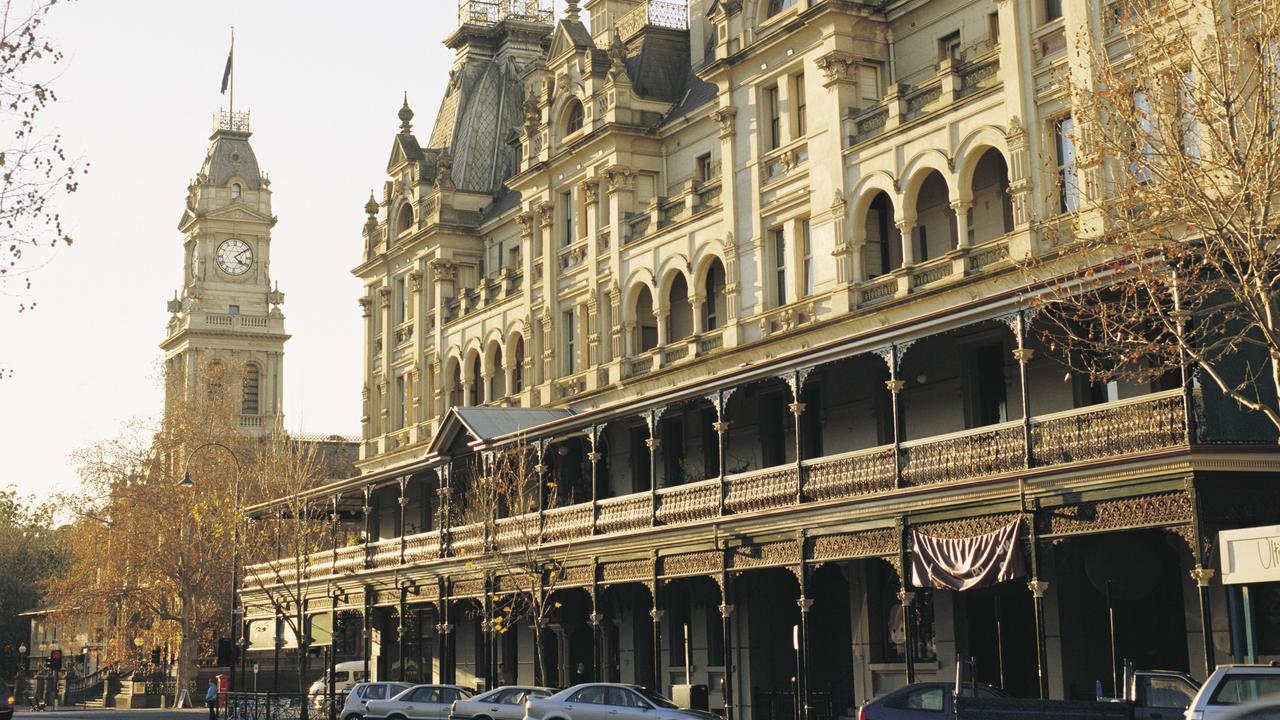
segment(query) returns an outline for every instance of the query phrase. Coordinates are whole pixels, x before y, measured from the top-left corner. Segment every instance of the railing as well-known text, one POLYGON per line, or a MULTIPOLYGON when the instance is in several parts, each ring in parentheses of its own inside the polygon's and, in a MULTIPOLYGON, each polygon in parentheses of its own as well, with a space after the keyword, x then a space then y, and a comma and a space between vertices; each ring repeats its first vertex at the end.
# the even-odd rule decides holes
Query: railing
MULTIPOLYGON (((890 444, 782 465, 686 484, 543 511, 541 536, 537 530, 538 514, 530 513, 497 521, 492 539, 501 549, 516 550, 531 543, 571 541, 592 536, 643 530, 655 525, 675 526, 733 515, 794 508, 805 502, 867 497, 901 488, 940 486, 955 482, 1006 475, 1027 469, 1026 424, 1017 420, 954 433, 902 442, 897 455, 890 444)), ((1164 449, 1187 446, 1185 402, 1180 389, 1031 418, 1031 465, 1037 469, 1126 456, 1140 456, 1164 449)), ((392 539, 313 554, 305 573, 312 578, 398 565, 401 540, 392 539)), ((450 529, 450 555, 479 557, 485 550, 485 526, 474 524, 450 529)), ((434 531, 404 537, 404 562, 422 562, 440 557, 441 534, 434 531)), ((276 572, 270 562, 246 567, 245 583, 248 587, 294 581, 294 565, 285 561, 276 572)))
POLYGON ((664 366, 686 359, 689 355, 689 346, 686 340, 680 340, 662 350, 662 362, 664 366))
POLYGON ((1034 418, 1032 426, 1033 458, 1037 465, 1055 465, 1099 459, 1106 457, 1144 452, 1178 446, 1187 442, 1182 391, 1178 389, 1109 404, 1103 407, 1090 407, 1034 418))
POLYGON ((379 540, 370 546, 369 557, 371 566, 375 568, 391 567, 400 564, 401 542, 399 538, 379 540))
POLYGON ((974 58, 972 62, 967 63, 956 71, 960 79, 960 85, 957 91, 957 96, 962 97, 973 94, 998 83, 998 75, 1000 66, 998 53, 992 51, 989 57, 974 58))
POLYGON ((804 461, 806 472, 805 487, 805 497, 814 500, 825 500, 860 496, 893 489, 896 471, 893 445, 854 451, 840 455, 804 461))
POLYGON ((250 112, 246 111, 241 112, 225 111, 219 111, 214 118, 214 131, 218 130, 244 133, 250 132, 250 112))
POLYGON ((365 549, 363 545, 354 545, 338 549, 335 558, 333 569, 334 574, 339 574, 358 571, 364 567, 365 561, 365 549))
POLYGON ((449 546, 451 553, 456 556, 469 556, 480 555, 483 550, 484 528, 482 524, 474 523, 468 525, 452 528, 449 532, 449 546))
POLYGON ((720 512, 720 483, 717 479, 658 489, 658 505, 655 517, 664 524, 679 524, 717 517, 720 512))
POLYGON ((599 501, 597 527, 603 533, 621 532, 649 527, 651 523, 651 498, 648 492, 643 492, 599 501))
POLYGON ((545 541, 553 542, 570 540, 591 535, 593 509, 590 504, 578 504, 565 507, 549 509, 544 512, 543 529, 543 537, 545 541))
POLYGON ((440 550, 440 535, 437 530, 413 535, 406 538, 405 558, 406 562, 418 561, 438 557, 440 550))
POLYGON ((1022 421, 1012 422, 903 443, 902 476, 903 484, 907 486, 922 486, 999 474, 1024 467, 1025 439, 1022 421))
POLYGON ((677 2, 658 0, 645 0, 625 15, 616 23, 615 28, 623 40, 627 40, 645 28, 652 27, 680 30, 688 30, 688 6, 686 2, 677 2))
POLYGON ((725 505, 730 512, 737 514, 762 511, 784 507, 794 503, 799 494, 799 479, 796 467, 792 465, 782 465, 728 477, 725 505))
POLYGON ((954 270, 950 259, 944 257, 931 261, 912 272, 911 279, 912 287, 921 287, 941 280, 950 276, 954 270))
POLYGON ((302 706, 304 702, 312 702, 310 717, 328 717, 328 708, 326 695, 318 695, 311 698, 295 693, 264 693, 234 692, 226 694, 226 704, 220 717, 226 720, 294 720, 302 717, 302 706))
POLYGON ((537 514, 525 514, 519 516, 499 519, 495 525, 495 539, 498 549, 507 552, 518 551, 537 544, 537 514))
POLYGON ((256 415, 241 415, 239 418, 238 423, 240 427, 251 427, 255 428, 263 426, 263 417, 256 415))
POLYGON ((723 348, 724 343, 723 330, 713 330, 703 334, 698 338, 697 345, 697 351, 699 356, 707 355, 723 348))

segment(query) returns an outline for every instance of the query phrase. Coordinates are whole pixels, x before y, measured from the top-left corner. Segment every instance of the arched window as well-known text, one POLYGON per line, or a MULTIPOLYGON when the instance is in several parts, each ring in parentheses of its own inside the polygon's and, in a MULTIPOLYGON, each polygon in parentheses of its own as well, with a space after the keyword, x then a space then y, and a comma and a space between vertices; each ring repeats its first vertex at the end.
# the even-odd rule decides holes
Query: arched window
POLYGON ((409 202, 402 205, 398 214, 396 230, 398 234, 402 234, 406 231, 412 229, 414 225, 414 214, 412 206, 409 202))
POLYGON ((720 327, 725 321, 725 271, 722 263, 717 257, 708 269, 705 278, 703 317, 704 323, 703 331, 713 331, 720 327))
POLYGON ((483 400, 483 381, 481 361, 480 355, 477 353, 473 355, 470 389, 470 395, 468 405, 473 406, 478 406, 482 404, 483 400))
POLYGON ((584 122, 584 109, 582 103, 576 99, 571 101, 567 113, 566 127, 565 134, 567 135, 582 129, 584 122))
POLYGON ((241 198, 242 192, 242 186, 238 183, 233 183, 231 187, 231 196, 233 200, 241 198))
POLYGON ((524 352, 524 342, 522 337, 518 337, 516 341, 514 352, 514 360, 513 383, 512 392, 520 392, 523 390, 524 352))
POLYGON ((449 407, 461 406, 462 402, 462 388, 463 384, 461 370, 461 363, 456 359, 451 363, 452 369, 449 378, 449 407))
POLYGON ((771 17, 796 5, 797 0, 767 0, 767 17, 771 17))
POLYGON ((255 363, 250 363, 245 366, 244 376, 242 384, 242 398, 241 415, 259 415, 259 409, 260 369, 255 363))

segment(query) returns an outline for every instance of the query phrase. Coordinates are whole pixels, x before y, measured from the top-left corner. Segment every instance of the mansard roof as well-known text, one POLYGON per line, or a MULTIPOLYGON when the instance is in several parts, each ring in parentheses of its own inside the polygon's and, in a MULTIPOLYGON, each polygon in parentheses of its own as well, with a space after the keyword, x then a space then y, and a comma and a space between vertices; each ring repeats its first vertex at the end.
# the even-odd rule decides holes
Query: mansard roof
POLYGON ((454 70, 439 111, 426 149, 449 150, 453 159, 451 174, 455 187, 461 191, 494 194, 515 170, 516 152, 505 140, 512 128, 520 126, 524 88, 513 60, 508 57, 486 62, 469 62, 454 70))
POLYGON ((240 179, 248 189, 257 190, 262 188, 262 178, 256 157, 248 141, 251 133, 222 129, 218 129, 210 136, 211 144, 201 168, 200 174, 210 183, 220 186, 227 186, 234 177, 240 179))

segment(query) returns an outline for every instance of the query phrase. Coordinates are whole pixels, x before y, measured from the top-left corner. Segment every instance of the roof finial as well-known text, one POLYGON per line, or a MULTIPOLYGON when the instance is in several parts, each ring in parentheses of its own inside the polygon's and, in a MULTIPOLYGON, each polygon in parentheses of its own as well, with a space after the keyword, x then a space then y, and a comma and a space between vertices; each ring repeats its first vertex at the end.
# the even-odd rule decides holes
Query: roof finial
POLYGON ((404 95, 404 99, 402 107, 397 114, 401 122, 400 129, 401 134, 407 134, 411 132, 411 121, 414 117, 414 113, 409 106, 407 100, 407 90, 404 95))
POLYGON ((371 217, 375 216, 378 210, 379 206, 375 198, 372 189, 368 201, 364 207, 366 214, 371 217))
POLYGON ((567 0, 565 12, 567 20, 578 22, 580 20, 578 4, 578 0, 567 0))

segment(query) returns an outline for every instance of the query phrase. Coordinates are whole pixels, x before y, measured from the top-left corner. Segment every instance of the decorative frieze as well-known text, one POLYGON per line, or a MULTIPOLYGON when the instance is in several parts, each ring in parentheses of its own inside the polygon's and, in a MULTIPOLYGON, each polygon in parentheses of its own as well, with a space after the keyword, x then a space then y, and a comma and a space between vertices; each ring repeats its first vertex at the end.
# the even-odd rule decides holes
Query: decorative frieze
POLYGON ((603 563, 600 566, 602 584, 612 584, 626 582, 646 582, 651 581, 653 575, 654 563, 652 559, 647 558, 603 563))
POLYGON ((1078 503, 1054 508, 1043 509, 1039 517, 1039 527, 1041 534, 1050 535, 1093 533, 1166 524, 1186 523, 1192 520, 1193 509, 1190 497, 1184 490, 1078 503))
POLYGON ((779 541, 732 548, 730 552, 730 568, 736 571, 767 567, 790 565, 798 565, 801 561, 801 545, 795 541, 779 541))
POLYGON ((723 560, 721 552, 716 550, 669 555, 661 559, 661 574, 668 577, 698 575, 697 576, 712 575, 721 572, 723 560))
POLYGON ((877 528, 868 530, 817 536, 810 539, 810 559, 817 561, 826 561, 895 555, 899 548, 898 532, 896 528, 877 528))

